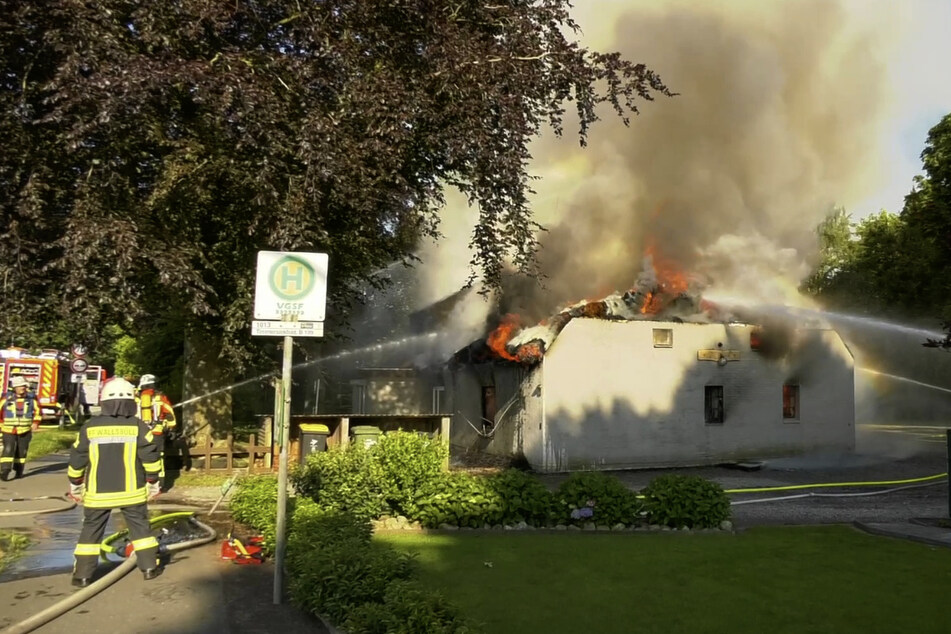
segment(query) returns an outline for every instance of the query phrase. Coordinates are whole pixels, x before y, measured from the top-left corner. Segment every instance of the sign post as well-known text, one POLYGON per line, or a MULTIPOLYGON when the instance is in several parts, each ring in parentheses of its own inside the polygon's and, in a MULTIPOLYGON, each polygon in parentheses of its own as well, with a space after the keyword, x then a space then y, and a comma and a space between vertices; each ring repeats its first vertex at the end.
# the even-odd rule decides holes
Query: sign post
POLYGON ((327 254, 258 251, 255 292, 254 317, 252 328, 252 336, 283 336, 283 354, 280 407, 275 413, 274 423, 278 430, 279 460, 275 561, 273 603, 278 606, 282 602, 284 564, 286 552, 286 523, 288 460, 291 402, 291 381, 293 362, 293 340, 294 336, 323 337, 323 322, 325 317, 326 285, 328 258, 327 254))

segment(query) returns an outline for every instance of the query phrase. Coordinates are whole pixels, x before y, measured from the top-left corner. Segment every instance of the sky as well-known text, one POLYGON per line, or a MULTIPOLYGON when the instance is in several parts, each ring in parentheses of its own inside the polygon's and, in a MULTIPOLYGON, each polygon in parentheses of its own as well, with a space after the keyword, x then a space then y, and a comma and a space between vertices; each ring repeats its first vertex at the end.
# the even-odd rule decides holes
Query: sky
MULTIPOLYGON (((951 54, 951 0, 839 0, 836 4, 842 7, 855 28, 865 30, 878 40, 887 71, 888 95, 883 107, 885 112, 877 131, 878 153, 864 157, 867 170, 877 172, 874 186, 843 197, 839 202, 857 219, 883 209, 898 213, 912 186, 914 177, 921 169, 920 155, 930 128, 951 111, 951 74, 947 67, 951 54)), ((602 49, 617 44, 616 27, 617 16, 627 10, 650 4, 659 7, 691 7, 702 9, 712 5, 747 10, 749 3, 737 0, 578 0, 574 14, 584 30, 581 40, 589 46, 602 49)), ((799 0, 756 0, 763 7, 807 5, 799 0)))

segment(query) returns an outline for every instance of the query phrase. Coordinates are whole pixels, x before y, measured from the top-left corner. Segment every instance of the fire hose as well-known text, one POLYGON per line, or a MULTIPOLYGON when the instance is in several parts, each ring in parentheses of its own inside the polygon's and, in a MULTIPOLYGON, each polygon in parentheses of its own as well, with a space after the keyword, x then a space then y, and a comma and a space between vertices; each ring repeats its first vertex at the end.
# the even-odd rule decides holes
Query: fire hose
MULTIPOLYGON (((0 634, 25 634, 33 631, 93 597, 119 580, 136 567, 136 556, 133 551, 128 558, 106 575, 84 589, 80 590, 63 600, 4 630, 0 634)), ((218 536, 214 529, 196 519, 193 513, 174 513, 150 519, 150 526, 162 524, 172 517, 178 518, 190 514, 189 521, 207 534, 203 537, 166 546, 164 551, 170 553, 205 544, 215 540, 218 536)), ((114 540, 122 533, 118 533, 106 539, 114 540)))

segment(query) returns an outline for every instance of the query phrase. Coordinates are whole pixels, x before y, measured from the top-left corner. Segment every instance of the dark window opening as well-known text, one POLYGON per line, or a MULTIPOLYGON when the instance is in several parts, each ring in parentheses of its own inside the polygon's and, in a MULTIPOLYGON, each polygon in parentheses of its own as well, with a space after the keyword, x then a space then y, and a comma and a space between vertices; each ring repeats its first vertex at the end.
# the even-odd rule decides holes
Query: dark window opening
POLYGON ((799 385, 783 385, 783 418, 789 420, 794 420, 799 418, 799 385))
POLYGON ((482 424, 484 428, 492 428, 495 424, 495 418, 497 411, 496 393, 494 386, 482 386, 482 424))
POLYGON ((722 424, 724 421, 724 403, 723 386, 705 386, 704 400, 705 420, 706 424, 722 424))
POLYGON ((763 346, 763 341, 762 330, 756 329, 750 332, 750 349, 754 351, 760 351, 763 346))

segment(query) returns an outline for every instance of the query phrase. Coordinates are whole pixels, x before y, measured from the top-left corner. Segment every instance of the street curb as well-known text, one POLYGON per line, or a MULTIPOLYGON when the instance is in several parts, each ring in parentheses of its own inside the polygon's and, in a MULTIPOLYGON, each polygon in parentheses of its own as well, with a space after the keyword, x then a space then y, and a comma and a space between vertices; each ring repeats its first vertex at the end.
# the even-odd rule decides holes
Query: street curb
POLYGON ((949 548, 951 545, 948 541, 930 538, 922 535, 915 535, 898 530, 892 530, 869 525, 860 521, 854 521, 853 526, 869 534, 913 541, 939 547, 949 548))

